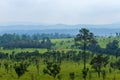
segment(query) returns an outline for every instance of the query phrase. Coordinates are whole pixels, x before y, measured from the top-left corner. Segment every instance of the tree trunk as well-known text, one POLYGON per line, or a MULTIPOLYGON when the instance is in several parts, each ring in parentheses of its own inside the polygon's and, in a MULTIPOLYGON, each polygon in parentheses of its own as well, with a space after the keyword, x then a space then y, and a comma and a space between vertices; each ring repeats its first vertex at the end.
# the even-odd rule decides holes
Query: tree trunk
POLYGON ((100 79, 100 71, 98 71, 98 76, 100 79))
POLYGON ((84 69, 86 69, 86 44, 84 40, 84 57, 83 55, 84 59, 84 69))
POLYGON ((55 80, 56 80, 55 76, 54 79, 55 80))
POLYGON ((100 64, 98 67, 98 76, 100 79, 101 68, 100 64))
MULTIPOLYGON (((84 39, 84 57, 83 55, 84 61, 84 70, 86 70, 86 42, 85 44, 86 41, 84 39)), ((88 75, 85 75, 84 80, 86 80, 86 76, 88 75)))

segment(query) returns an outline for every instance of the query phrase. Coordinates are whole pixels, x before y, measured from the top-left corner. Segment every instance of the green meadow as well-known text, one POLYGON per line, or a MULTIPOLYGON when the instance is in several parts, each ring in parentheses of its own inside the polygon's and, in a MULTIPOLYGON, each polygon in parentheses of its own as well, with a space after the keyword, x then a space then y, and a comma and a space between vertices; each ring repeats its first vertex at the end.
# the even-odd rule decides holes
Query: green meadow
MULTIPOLYGON (((44 64, 43 59, 38 57, 37 59, 39 59, 39 73, 38 71, 35 64, 33 62, 28 68, 27 66, 27 70, 19 79, 13 67, 13 65, 16 63, 20 63, 8 58, 6 59, 1 59, 0 61, 1 65, 0 70, 0 80, 54 80, 54 78, 48 74, 44 74, 43 71, 43 70, 46 66, 46 64, 44 64), (7 72, 4 66, 4 65, 5 62, 9 63, 8 64, 8 70, 7 72)), ((83 77, 82 71, 83 69, 83 60, 81 59, 80 61, 76 62, 75 62, 71 60, 62 60, 60 67, 61 68, 59 73, 56 77, 55 80, 72 80, 69 75, 72 72, 74 72, 74 80, 84 80, 83 77), (61 78, 58 78, 59 77, 61 78)), ((88 71, 86 80, 120 80, 120 70, 116 69, 111 69, 111 71, 109 70, 110 68, 110 62, 115 62, 113 61, 119 60, 119 56, 116 60, 115 56, 111 55, 109 55, 110 57, 109 62, 106 67, 102 67, 102 70, 105 70, 105 74, 103 74, 101 72, 101 76, 99 79, 97 72, 91 67, 90 62, 93 58, 93 57, 89 57, 89 59, 87 61, 87 68, 89 68, 89 71, 88 71), (105 75, 105 79, 103 79, 103 76, 105 75)), ((83 50, 72 48, 71 49, 71 45, 75 44, 74 43, 74 38, 65 38, 61 39, 51 39, 51 42, 55 44, 55 46, 51 47, 57 51, 62 51, 66 52, 72 50, 77 51, 81 51, 83 50)), ((34 52, 36 50, 40 53, 38 54, 43 54, 48 51, 47 49, 33 48, 26 48, 20 49, 22 48, 10 49, 3 49, 1 48, 0 52, 11 54, 12 54, 13 50, 15 54, 17 54, 21 52, 34 52)), ((95 39, 97 40, 99 45, 103 48, 105 48, 107 43, 111 42, 115 39, 120 40, 120 38, 116 38, 112 37, 108 38, 109 37, 99 37, 95 39)), ((94 56, 98 55, 95 53, 94 53, 94 56)), ((92 55, 92 52, 88 51, 86 52, 90 52, 92 55)), ((103 55, 106 56, 106 54, 103 55)))

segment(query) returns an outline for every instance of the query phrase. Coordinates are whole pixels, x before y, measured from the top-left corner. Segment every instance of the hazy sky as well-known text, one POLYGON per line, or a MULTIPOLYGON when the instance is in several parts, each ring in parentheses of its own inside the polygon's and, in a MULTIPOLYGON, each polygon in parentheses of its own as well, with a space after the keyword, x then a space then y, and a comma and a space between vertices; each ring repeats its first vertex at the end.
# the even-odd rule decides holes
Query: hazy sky
POLYGON ((54 24, 85 24, 83 23, 90 24, 107 24, 116 23, 120 22, 120 0, 0 0, 0 23, 6 24, 15 23, 31 23, 54 24))

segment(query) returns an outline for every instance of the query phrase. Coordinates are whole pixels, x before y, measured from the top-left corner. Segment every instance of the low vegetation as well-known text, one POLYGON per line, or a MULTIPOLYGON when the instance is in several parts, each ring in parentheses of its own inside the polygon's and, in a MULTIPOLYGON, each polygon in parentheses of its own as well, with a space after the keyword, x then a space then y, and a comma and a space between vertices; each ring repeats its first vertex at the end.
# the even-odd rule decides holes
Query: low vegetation
POLYGON ((1 45, 0 54, 0 80, 120 80, 120 52, 120 46, 119 40, 120 42, 120 38, 119 36, 99 37, 95 37, 93 33, 88 30, 89 29, 82 28, 78 34, 75 38, 71 38, 53 39, 47 37, 45 38, 32 38, 26 35, 18 36, 20 35, 12 34, 5 34, 1 36, 0 37, 0 47, 1 45))

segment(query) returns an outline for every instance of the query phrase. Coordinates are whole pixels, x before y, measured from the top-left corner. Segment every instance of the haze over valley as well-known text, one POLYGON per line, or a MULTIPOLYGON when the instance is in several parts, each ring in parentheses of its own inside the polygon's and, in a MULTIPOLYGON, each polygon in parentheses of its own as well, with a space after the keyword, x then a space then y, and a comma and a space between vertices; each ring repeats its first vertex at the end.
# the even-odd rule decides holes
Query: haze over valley
POLYGON ((89 29, 97 36, 104 36, 108 35, 106 36, 110 35, 108 36, 113 35, 115 35, 117 31, 119 34, 120 30, 120 24, 113 24, 97 25, 82 24, 74 25, 59 24, 53 25, 42 25, 36 24, 38 25, 33 24, 27 25, 22 24, 20 25, 1 25, 0 28, 0 34, 9 33, 14 34, 12 33, 25 34, 33 34, 40 33, 40 34, 44 33, 49 34, 54 33, 65 34, 69 34, 75 36, 78 32, 79 29, 84 27, 89 29))

